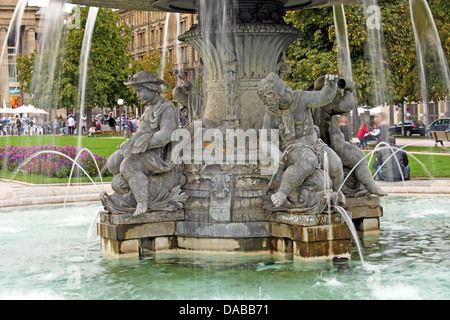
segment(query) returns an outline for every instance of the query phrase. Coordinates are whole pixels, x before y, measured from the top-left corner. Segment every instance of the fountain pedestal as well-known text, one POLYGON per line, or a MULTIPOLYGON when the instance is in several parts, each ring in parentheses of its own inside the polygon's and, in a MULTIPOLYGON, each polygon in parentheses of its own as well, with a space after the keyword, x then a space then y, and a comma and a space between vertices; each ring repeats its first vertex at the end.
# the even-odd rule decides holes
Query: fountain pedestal
POLYGON ((285 212, 278 212, 274 215, 266 216, 268 221, 223 223, 215 222, 202 223, 183 220, 183 215, 181 211, 171 215, 157 217, 147 214, 138 221, 130 215, 116 215, 103 211, 101 215, 101 220, 98 224, 98 233, 102 240, 102 254, 117 257, 133 257, 142 256, 148 253, 187 250, 194 252, 227 253, 251 253, 292 255, 294 259, 330 259, 336 256, 343 257, 349 257, 351 253, 351 233, 347 225, 340 219, 339 214, 333 213, 331 225, 328 221, 329 214, 311 215, 298 215, 285 212))

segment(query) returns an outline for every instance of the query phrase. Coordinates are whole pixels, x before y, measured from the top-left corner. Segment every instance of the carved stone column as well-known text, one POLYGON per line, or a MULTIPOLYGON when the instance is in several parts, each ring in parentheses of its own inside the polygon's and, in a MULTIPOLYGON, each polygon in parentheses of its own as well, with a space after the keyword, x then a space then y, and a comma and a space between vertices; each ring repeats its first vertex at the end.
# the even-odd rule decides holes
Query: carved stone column
POLYGON ((293 41, 302 35, 300 31, 284 23, 282 17, 285 12, 281 4, 262 5, 256 2, 239 8, 237 22, 229 27, 226 34, 221 33, 220 27, 212 28, 212 32, 206 40, 203 34, 201 24, 192 28, 179 38, 192 46, 201 55, 204 65, 204 76, 203 80, 206 84, 206 94, 203 107, 203 118, 213 121, 216 126, 224 125, 246 129, 260 127, 264 113, 264 106, 257 96, 256 91, 259 81, 271 72, 275 72, 278 63, 283 53, 293 41), (226 49, 222 46, 226 37, 226 49), (216 41, 220 37, 221 41, 216 41))

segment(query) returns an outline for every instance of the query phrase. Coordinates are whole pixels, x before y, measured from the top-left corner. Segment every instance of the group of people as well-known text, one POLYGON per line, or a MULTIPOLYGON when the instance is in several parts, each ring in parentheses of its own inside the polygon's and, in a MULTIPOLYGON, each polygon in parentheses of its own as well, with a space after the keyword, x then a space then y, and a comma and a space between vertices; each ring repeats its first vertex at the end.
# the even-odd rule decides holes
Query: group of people
POLYGON ((14 117, 3 117, 0 123, 0 130, 1 134, 5 136, 9 134, 14 136, 15 134, 19 136, 23 134, 32 134, 34 128, 35 130, 35 122, 31 119, 25 119, 17 115, 14 117))
POLYGON ((357 133, 357 137, 359 140, 358 147, 359 149, 362 145, 364 150, 367 150, 367 142, 370 141, 382 142, 382 141, 386 142, 387 140, 388 129, 386 123, 383 121, 381 113, 375 117, 375 121, 370 131, 368 131, 366 121, 362 123, 357 133))
MULTIPOLYGON (((60 134, 64 135, 71 134, 76 134, 77 124, 75 119, 73 115, 69 115, 67 119, 67 126, 65 119, 64 119, 61 114, 59 117, 55 118, 51 124, 51 134, 55 135, 60 134)), ((85 119, 82 119, 81 124, 82 131, 84 132, 86 123, 85 119)))

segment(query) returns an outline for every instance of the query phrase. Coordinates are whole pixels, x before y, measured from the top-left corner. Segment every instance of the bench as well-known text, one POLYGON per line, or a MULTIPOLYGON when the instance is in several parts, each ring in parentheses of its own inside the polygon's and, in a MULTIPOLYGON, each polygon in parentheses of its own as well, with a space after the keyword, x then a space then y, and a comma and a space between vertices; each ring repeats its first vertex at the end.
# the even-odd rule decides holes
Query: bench
POLYGON ((100 130, 95 130, 95 132, 90 132, 88 135, 88 137, 95 137, 96 135, 100 136, 102 135, 102 131, 100 130))
POLYGON ((434 139, 435 141, 435 145, 437 148, 437 144, 440 143, 441 143, 442 147, 444 146, 443 143, 443 141, 450 141, 450 132, 446 131, 431 131, 431 135, 434 139))

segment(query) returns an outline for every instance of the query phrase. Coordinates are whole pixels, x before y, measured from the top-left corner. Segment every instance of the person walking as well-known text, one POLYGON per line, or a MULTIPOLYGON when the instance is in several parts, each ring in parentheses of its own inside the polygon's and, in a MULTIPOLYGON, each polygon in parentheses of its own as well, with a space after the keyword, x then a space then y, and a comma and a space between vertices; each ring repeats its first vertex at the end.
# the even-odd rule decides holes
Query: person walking
POLYGON ((111 130, 115 132, 113 133, 116 134, 116 121, 113 116, 110 116, 108 120, 108 124, 111 130))
POLYGON ((6 119, 7 118, 3 117, 1 122, 0 123, 0 130, 3 134, 5 136, 7 135, 4 129, 4 125, 6 124, 6 119))
POLYGON ((62 117, 61 119, 61 131, 60 129, 61 134, 66 135, 67 135, 66 124, 65 126, 65 121, 62 117))
POLYGON ((18 134, 19 137, 21 135, 22 123, 21 118, 20 120, 19 115, 17 115, 16 118, 16 126, 18 134))
POLYGON ((86 131, 86 118, 82 117, 81 122, 81 134, 84 134, 86 131))
POLYGON ((56 117, 53 123, 53 135, 59 134, 58 133, 58 129, 59 125, 57 120, 56 117))
POLYGON ((360 148, 362 144, 363 145, 363 149, 366 150, 367 150, 367 139, 366 135, 370 133, 367 131, 367 127, 365 122, 364 121, 361 125, 357 134, 357 138, 359 139, 358 148, 360 148))
POLYGON ((73 116, 74 115, 70 115, 68 119, 68 128, 69 134, 74 134, 75 132, 75 120, 73 116))

